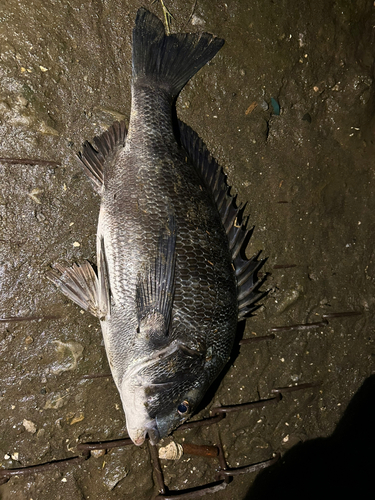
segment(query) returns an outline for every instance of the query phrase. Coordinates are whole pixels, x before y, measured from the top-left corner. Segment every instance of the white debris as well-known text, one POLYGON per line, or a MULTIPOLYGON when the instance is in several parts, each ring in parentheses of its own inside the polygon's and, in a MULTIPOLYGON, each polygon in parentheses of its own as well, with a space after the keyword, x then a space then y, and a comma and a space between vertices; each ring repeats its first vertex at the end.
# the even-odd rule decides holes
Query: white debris
POLYGON ((26 431, 32 434, 35 434, 37 430, 36 424, 30 420, 24 419, 22 423, 26 431))

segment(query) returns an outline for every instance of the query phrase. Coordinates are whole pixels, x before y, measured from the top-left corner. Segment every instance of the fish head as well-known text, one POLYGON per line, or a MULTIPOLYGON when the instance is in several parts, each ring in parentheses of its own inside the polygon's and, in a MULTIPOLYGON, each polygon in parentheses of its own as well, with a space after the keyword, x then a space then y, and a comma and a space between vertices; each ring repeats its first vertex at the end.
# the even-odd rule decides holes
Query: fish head
POLYGON ((178 398, 173 399, 167 407, 167 405, 160 408, 155 418, 156 425, 160 436, 165 437, 191 417, 199 404, 205 391, 202 391, 202 386, 195 387, 192 383, 192 387, 180 393, 178 398))
POLYGON ((209 385, 207 373, 204 369, 204 361, 201 356, 191 355, 191 351, 174 346, 169 352, 159 352, 158 356, 134 366, 124 378, 120 387, 120 391, 126 418, 126 423, 129 436, 136 445, 142 445, 147 434, 152 444, 157 444, 161 438, 166 436, 192 416, 209 385))

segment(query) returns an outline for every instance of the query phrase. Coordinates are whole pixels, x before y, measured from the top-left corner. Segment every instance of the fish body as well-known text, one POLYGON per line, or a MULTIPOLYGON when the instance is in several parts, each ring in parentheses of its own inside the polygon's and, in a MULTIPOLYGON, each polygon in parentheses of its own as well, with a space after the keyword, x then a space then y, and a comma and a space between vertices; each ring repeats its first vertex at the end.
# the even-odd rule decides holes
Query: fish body
POLYGON ((224 42, 208 33, 167 35, 160 20, 145 9, 139 9, 133 34, 133 68, 131 113, 128 133, 123 123, 117 123, 101 136, 94 139, 96 148, 85 142, 80 158, 87 173, 101 197, 97 237, 98 275, 88 263, 70 268, 57 267, 49 276, 67 296, 100 319, 107 354, 113 377, 122 399, 129 435, 135 444, 142 445, 147 433, 152 443, 156 443, 191 416, 207 390, 228 361, 233 345, 238 319, 250 312, 259 296, 254 278, 259 261, 240 258, 240 251, 247 232, 243 226, 235 223, 239 212, 228 192, 223 174, 195 133, 174 118, 174 101, 184 84, 216 54, 224 42))

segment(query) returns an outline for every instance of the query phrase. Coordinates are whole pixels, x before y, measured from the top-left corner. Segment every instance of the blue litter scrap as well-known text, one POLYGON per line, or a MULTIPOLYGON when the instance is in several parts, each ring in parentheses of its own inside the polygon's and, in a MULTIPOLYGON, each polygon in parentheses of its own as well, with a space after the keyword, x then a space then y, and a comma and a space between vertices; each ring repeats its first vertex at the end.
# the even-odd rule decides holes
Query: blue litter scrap
POLYGON ((271 98, 271 103, 273 110, 273 114, 276 115, 280 115, 280 106, 276 99, 275 98, 271 98))

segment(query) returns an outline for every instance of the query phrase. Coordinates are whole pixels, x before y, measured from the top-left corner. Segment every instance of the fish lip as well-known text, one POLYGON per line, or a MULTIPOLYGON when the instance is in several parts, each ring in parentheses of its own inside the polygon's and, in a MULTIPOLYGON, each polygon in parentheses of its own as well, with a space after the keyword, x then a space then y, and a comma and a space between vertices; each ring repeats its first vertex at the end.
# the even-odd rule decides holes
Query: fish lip
POLYGON ((141 446, 145 442, 147 435, 151 445, 156 445, 160 440, 160 433, 155 420, 153 420, 146 425, 142 430, 139 430, 134 433, 131 432, 129 435, 133 442, 137 446, 141 446))
POLYGON ((146 430, 143 435, 135 439, 132 438, 132 440, 136 446, 140 446, 144 443, 146 436, 146 432, 147 434, 146 430))
POLYGON ((160 440, 160 433, 157 424, 155 420, 153 420, 150 424, 146 426, 146 431, 148 435, 151 445, 156 445, 160 440))

